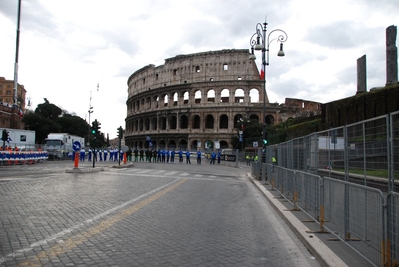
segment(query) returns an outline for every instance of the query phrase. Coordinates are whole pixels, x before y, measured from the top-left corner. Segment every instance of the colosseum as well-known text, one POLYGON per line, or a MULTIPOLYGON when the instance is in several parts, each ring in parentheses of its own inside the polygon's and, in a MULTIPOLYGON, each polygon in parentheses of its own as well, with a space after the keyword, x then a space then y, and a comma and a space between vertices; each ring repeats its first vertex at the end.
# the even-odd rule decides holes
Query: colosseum
POLYGON ((264 120, 268 125, 279 121, 279 114, 281 107, 277 104, 270 104, 266 93, 263 89, 263 82, 260 78, 258 69, 254 61, 249 60, 250 53, 248 49, 211 51, 185 55, 179 55, 165 60, 165 64, 160 66, 148 65, 134 72, 128 79, 128 92, 125 137, 125 144, 133 148, 147 148, 151 146, 158 149, 169 148, 195 151, 199 148, 203 150, 233 148, 232 139, 241 131, 241 119, 247 119, 260 121, 263 115, 263 99, 266 104, 266 115, 264 120))

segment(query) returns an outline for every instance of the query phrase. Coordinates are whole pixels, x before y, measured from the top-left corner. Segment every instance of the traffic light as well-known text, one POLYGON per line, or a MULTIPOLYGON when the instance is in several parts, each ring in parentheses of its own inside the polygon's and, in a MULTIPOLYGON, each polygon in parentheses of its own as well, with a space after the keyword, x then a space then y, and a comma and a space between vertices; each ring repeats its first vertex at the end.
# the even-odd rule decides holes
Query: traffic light
POLYGON ((117 128, 118 132, 118 138, 121 139, 123 138, 123 128, 120 126, 121 127, 117 128))
POLYGON ((266 146, 268 142, 267 131, 265 131, 263 142, 263 146, 266 146))
POLYGON ((91 133, 94 137, 94 138, 98 137, 100 131, 98 130, 101 129, 100 125, 102 124, 100 123, 96 120, 94 121, 93 122, 91 128, 91 133))
POLYGON ((8 139, 8 133, 6 129, 3 129, 2 134, 2 139, 0 140, 4 141, 7 141, 8 139))

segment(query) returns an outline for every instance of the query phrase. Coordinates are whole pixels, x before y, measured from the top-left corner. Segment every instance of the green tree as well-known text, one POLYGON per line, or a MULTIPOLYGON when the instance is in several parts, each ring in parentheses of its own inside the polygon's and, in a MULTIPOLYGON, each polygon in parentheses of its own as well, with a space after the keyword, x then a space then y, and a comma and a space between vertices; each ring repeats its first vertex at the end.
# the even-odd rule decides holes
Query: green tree
MULTIPOLYGON (((253 146, 252 145, 254 141, 260 142, 262 138, 262 131, 263 129, 261 124, 259 124, 258 120, 250 120, 248 121, 243 121, 242 125, 244 126, 243 135, 243 139, 244 143, 243 147, 249 146, 253 146)), ((241 128, 241 124, 238 125, 240 128, 235 129, 237 130, 237 136, 233 137, 232 141, 233 147, 237 149, 241 149, 242 144, 240 141, 239 143, 238 132, 243 129, 241 128)))
POLYGON ((43 144, 49 133, 62 133, 62 132, 83 137, 87 137, 89 129, 89 125, 81 118, 75 115, 68 114, 68 113, 57 106, 51 103, 44 97, 44 103, 38 105, 34 112, 26 112, 22 120, 25 125, 25 129, 31 130, 36 132, 36 143, 43 144))
POLYGON ((57 119, 57 123, 61 125, 62 131, 68 133, 72 135, 75 135, 83 137, 87 135, 89 127, 89 125, 85 120, 78 116, 69 114, 64 114, 64 115, 60 117, 57 119))

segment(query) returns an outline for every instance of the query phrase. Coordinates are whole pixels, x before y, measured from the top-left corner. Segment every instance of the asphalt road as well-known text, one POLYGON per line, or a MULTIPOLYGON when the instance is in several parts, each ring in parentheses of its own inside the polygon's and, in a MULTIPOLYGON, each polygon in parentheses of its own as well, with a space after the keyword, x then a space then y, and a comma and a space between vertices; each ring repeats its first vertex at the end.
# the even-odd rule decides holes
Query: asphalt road
POLYGON ((114 163, 98 163, 94 172, 90 170, 90 163, 82 163, 81 168, 89 172, 64 173, 74 167, 71 162, 45 163, 20 170, 1 169, 0 190, 0 266, 7 266, 284 266, 321 266, 245 175, 250 169, 242 164, 239 168, 222 165, 211 165, 205 161, 202 165, 190 164, 135 163, 131 168, 110 168, 114 163))

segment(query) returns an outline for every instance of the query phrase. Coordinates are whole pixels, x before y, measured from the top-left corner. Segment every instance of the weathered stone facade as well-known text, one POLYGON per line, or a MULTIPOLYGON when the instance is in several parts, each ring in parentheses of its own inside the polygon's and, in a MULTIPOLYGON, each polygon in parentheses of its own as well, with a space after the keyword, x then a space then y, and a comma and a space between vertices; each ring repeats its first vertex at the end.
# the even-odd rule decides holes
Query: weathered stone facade
POLYGON ((17 89, 17 93, 18 105, 13 105, 14 99, 14 80, 7 80, 3 77, 0 77, 0 127, 4 128, 21 129, 25 128, 23 122, 22 124, 21 116, 20 112, 24 113, 25 109, 26 90, 22 84, 18 84, 17 89))
MULTIPOLYGON (((266 99, 266 115, 264 121, 272 125, 281 120, 279 114, 281 107, 277 104, 270 104, 263 88, 264 84, 260 78, 258 69, 255 63, 249 60, 249 50, 228 50, 212 51, 186 55, 180 55, 165 60, 165 64, 160 66, 148 65, 134 72, 128 79, 128 91, 125 144, 133 148, 147 148, 149 145, 145 138, 150 137, 154 148, 162 148, 190 150, 204 149, 206 143, 215 149, 215 142, 219 143, 221 148, 232 148, 232 138, 237 135, 240 125, 239 118, 252 119, 262 122, 263 110, 263 99, 266 99)), ((294 117, 298 111, 298 107, 291 110, 294 117)))

